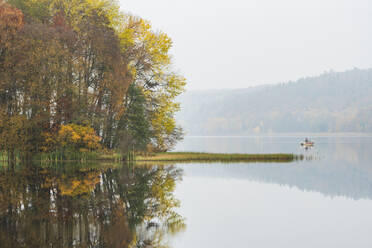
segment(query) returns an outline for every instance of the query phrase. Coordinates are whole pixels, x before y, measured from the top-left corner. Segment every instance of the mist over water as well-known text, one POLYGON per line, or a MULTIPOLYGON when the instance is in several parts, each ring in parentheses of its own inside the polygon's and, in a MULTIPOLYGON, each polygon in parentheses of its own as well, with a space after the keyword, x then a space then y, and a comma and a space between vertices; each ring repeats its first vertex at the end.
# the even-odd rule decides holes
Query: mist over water
POLYGON ((187 219, 188 230, 173 241, 176 247, 224 247, 228 246, 279 247, 370 247, 372 243, 368 230, 372 227, 372 215, 370 211, 372 204, 372 137, 314 137, 315 147, 310 150, 305 150, 298 144, 304 137, 189 137, 177 147, 177 150, 214 152, 269 153, 277 152, 302 154, 315 156, 317 159, 300 161, 286 164, 266 164, 262 163, 240 164, 205 164, 179 165, 184 171, 183 181, 179 184, 175 193, 182 203, 180 211, 187 219))

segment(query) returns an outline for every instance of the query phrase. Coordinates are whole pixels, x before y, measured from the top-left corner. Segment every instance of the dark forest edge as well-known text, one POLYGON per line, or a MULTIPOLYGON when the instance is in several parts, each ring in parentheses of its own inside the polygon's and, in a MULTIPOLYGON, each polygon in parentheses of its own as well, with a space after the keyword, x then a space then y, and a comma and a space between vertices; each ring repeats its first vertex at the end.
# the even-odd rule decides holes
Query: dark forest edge
POLYGON ((165 33, 153 30, 149 22, 121 11, 117 1, 113 0, 0 0, 0 148, 2 160, 17 161, 39 160, 43 161, 84 160, 98 159, 99 155, 116 151, 126 157, 135 152, 162 152, 170 150, 183 136, 182 128, 177 125, 174 116, 179 109, 179 105, 174 99, 184 91, 186 80, 172 69, 172 63, 169 51, 172 46, 172 41, 165 33))

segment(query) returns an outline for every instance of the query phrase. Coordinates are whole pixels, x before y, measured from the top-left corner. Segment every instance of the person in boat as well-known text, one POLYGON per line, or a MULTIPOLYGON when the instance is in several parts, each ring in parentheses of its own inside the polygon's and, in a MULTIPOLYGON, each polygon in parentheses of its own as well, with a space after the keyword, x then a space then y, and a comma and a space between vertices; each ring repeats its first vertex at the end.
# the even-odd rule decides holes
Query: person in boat
POLYGON ((308 143, 309 142, 308 138, 305 138, 305 143, 308 143))

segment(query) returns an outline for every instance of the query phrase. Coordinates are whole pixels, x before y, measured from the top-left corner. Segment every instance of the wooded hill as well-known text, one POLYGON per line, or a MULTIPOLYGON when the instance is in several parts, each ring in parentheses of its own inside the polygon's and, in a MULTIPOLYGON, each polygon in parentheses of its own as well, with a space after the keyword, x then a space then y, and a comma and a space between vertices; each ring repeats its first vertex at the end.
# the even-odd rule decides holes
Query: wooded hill
POLYGON ((372 133, 372 69, 354 69, 343 72, 327 72, 319 76, 303 78, 294 82, 290 82, 244 89, 226 90, 189 91, 180 97, 182 111, 177 116, 177 120, 184 128, 188 135, 248 135, 274 133, 325 132, 367 132, 372 133))

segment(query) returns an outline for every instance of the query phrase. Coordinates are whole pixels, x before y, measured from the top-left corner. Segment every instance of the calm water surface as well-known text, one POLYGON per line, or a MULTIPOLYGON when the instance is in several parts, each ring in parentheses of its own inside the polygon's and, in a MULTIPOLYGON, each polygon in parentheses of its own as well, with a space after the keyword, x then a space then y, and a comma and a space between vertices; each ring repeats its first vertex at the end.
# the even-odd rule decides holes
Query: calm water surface
POLYGON ((176 148, 180 151, 186 151, 260 153, 278 152, 311 155, 317 159, 286 164, 206 164, 178 165, 184 170, 183 181, 178 184, 174 195, 181 200, 180 214, 186 217, 187 230, 172 239, 173 247, 312 247, 372 247, 372 137, 315 137, 316 147, 306 151, 298 145, 304 137, 267 137, 221 138, 213 137, 205 138, 189 137, 176 148))
POLYGON ((308 151, 298 146, 303 137, 247 137, 237 138, 189 137, 176 147, 178 151, 193 151, 238 153, 290 153, 303 154, 315 159, 288 163, 183 164, 140 166, 121 164, 92 164, 88 165, 64 164, 45 166, 26 164, 11 168, 7 166, 0 167, 0 247, 167 247, 251 247, 372 247, 372 137, 314 137, 315 147, 308 151))

